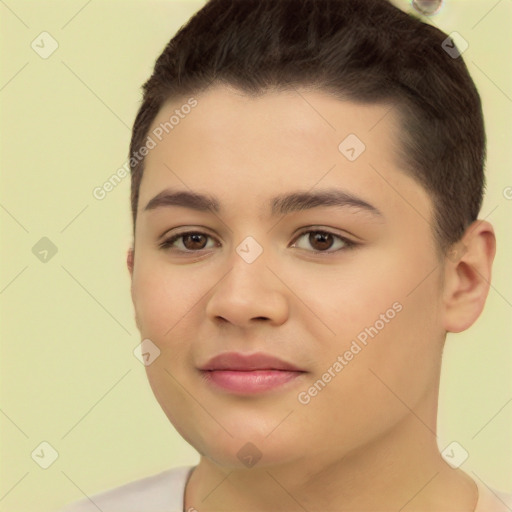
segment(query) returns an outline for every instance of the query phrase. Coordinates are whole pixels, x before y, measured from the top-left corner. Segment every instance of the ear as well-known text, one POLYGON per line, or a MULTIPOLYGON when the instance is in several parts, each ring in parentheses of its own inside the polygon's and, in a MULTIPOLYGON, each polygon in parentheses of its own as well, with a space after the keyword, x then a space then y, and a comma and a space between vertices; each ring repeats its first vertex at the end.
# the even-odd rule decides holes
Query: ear
POLYGON ((443 322, 445 330, 449 332, 460 332, 466 330, 475 322, 482 312, 490 287, 491 271, 496 249, 496 241, 493 227, 488 221, 477 220, 468 227, 462 239, 450 249, 445 258, 445 266, 443 300, 443 322))
POLYGON ((130 275, 131 278, 133 278, 134 257, 134 250, 133 246, 128 249, 127 256, 127 265, 130 275))

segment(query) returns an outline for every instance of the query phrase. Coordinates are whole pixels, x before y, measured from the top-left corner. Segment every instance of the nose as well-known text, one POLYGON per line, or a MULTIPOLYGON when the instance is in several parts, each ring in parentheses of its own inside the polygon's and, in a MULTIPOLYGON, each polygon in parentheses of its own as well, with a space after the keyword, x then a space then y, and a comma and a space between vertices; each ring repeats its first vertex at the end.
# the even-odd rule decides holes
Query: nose
POLYGON ((288 297, 286 293, 286 287, 267 266, 263 255, 251 263, 247 263, 235 252, 229 262, 230 269, 214 288, 206 306, 206 314, 215 323, 229 323, 241 327, 249 327, 263 322, 273 325, 281 325, 288 319, 289 311, 288 297))

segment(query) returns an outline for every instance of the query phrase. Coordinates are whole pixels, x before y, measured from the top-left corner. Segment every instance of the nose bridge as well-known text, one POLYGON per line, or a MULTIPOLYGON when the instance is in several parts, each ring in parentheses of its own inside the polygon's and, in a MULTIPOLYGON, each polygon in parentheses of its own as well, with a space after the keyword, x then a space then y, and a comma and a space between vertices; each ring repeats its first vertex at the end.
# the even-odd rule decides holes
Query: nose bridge
POLYGON ((247 237, 244 241, 239 244, 231 256, 229 263, 231 268, 230 274, 228 276, 233 284, 242 288, 247 287, 247 292, 256 293, 273 284, 268 282, 268 277, 269 271, 267 267, 268 255, 268 251, 264 251, 262 246, 252 237, 247 237))

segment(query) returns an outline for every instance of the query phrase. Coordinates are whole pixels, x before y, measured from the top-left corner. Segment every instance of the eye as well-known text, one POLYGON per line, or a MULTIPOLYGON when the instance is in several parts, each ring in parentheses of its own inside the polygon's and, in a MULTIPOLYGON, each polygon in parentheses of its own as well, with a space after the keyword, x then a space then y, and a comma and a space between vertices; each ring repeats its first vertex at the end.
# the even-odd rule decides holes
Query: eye
POLYGON ((184 252, 195 252, 214 247, 215 243, 212 247, 206 247, 207 240, 211 237, 205 233, 193 231, 194 232, 186 232, 174 235, 160 244, 161 249, 175 249, 184 252), (181 242, 176 245, 174 244, 178 241, 181 242))
MULTIPOLYGON (((355 247, 357 243, 339 235, 337 235, 328 231, 320 230, 311 230, 301 233, 295 240, 304 239, 309 246, 313 248, 313 252, 322 253, 322 252, 327 253, 337 252, 343 250, 347 250, 355 247), (328 250, 336 246, 338 247, 332 250, 328 250)), ((309 250, 307 247, 301 246, 294 242, 293 247, 309 250)))
MULTIPOLYGON (((358 244, 346 238, 324 230, 309 230, 303 232, 296 237, 294 242, 291 246, 317 253, 332 253, 353 248, 358 244), (296 243, 303 238, 312 249, 296 243)), ((219 246, 218 242, 213 241, 213 237, 205 233, 197 231, 190 231, 173 235, 159 244, 159 248, 174 250, 178 252, 189 253, 194 253, 219 246), (208 239, 212 240, 213 244, 208 247, 208 239)))

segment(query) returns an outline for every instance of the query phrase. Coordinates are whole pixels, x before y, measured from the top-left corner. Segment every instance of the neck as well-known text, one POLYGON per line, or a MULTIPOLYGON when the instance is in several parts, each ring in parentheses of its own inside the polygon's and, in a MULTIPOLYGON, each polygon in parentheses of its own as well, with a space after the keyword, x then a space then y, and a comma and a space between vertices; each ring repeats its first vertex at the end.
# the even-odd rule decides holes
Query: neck
POLYGON ((185 510, 236 512, 272 511, 295 512, 333 510, 340 512, 377 510, 382 511, 406 510, 410 512, 443 511, 474 512, 479 494, 475 484, 461 469, 452 469, 440 456, 435 433, 435 415, 426 423, 419 419, 429 416, 411 413, 392 429, 376 439, 345 454, 335 454, 335 448, 312 457, 310 453, 295 458, 289 463, 278 465, 268 465, 258 464, 252 468, 226 467, 218 465, 203 455, 188 482, 185 495, 185 510))

